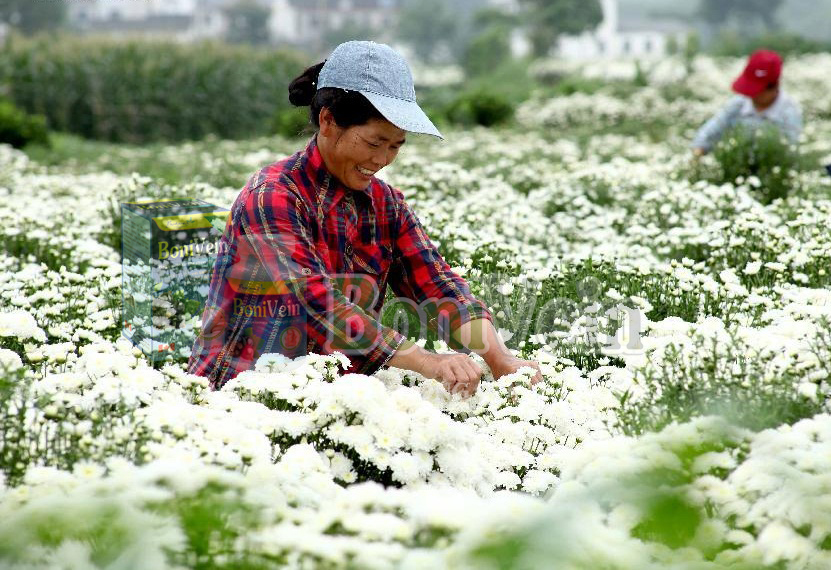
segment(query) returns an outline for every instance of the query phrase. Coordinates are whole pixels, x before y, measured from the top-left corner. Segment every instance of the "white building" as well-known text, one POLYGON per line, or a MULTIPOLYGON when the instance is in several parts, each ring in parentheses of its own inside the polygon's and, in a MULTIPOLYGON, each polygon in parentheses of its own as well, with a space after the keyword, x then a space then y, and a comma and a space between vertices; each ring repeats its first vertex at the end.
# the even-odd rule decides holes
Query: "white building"
POLYGON ((222 37, 227 29, 227 19, 221 11, 227 0, 144 0, 138 1, 112 0, 73 0, 68 6, 68 19, 71 26, 80 33, 89 33, 119 37, 168 38, 185 42, 201 39, 222 37))
MULTIPOLYGON (((229 28, 228 17, 225 10, 240 0, 74 0, 68 4, 68 19, 73 28, 83 33, 92 33, 118 36, 165 37, 185 41, 223 37, 229 28)), ((376 35, 395 28, 398 12, 398 0, 254 0, 271 12, 266 23, 272 43, 305 47, 321 47, 327 34, 347 26, 366 29, 376 35)))
POLYGON ((348 26, 364 28, 377 33, 392 29, 396 22, 399 3, 395 0, 272 0, 272 8, 268 23, 271 37, 275 43, 283 43, 301 46, 320 46, 328 33, 348 26))
POLYGON ((603 11, 603 20, 596 30, 575 36, 563 36, 558 40, 557 54, 564 59, 578 60, 587 59, 625 59, 629 58, 646 59, 656 59, 666 55, 669 42, 673 38, 681 46, 691 28, 673 20, 632 21, 620 17, 617 0, 601 0, 603 11))

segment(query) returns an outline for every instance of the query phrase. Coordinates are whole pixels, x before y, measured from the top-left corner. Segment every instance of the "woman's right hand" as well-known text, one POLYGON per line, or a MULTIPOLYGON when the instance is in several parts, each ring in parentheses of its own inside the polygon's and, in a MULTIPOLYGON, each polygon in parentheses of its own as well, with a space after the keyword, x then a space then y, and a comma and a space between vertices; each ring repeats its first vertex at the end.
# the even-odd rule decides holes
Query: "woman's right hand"
POLYGON ((465 354, 442 354, 428 353, 423 359, 417 371, 425 377, 435 379, 443 384, 446 390, 451 394, 459 393, 466 398, 472 396, 477 389, 483 373, 482 369, 475 361, 465 354))

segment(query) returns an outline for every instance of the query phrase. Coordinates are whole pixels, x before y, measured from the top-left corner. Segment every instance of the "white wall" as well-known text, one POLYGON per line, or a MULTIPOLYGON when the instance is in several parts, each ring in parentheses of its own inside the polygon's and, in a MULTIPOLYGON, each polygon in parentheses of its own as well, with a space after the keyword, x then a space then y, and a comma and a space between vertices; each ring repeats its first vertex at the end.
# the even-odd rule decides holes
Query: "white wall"
POLYGON ((624 58, 638 58, 642 59, 659 58, 665 55, 668 42, 669 35, 662 32, 646 30, 619 32, 619 13, 618 0, 602 0, 604 15, 603 21, 594 32, 585 32, 577 36, 563 36, 559 39, 557 51, 560 57, 573 60, 583 60, 603 58, 615 59, 624 58))
POLYGON ((275 0, 268 20, 268 27, 271 38, 283 40, 281 41, 298 42, 305 32, 299 13, 292 8, 287 0, 275 0))

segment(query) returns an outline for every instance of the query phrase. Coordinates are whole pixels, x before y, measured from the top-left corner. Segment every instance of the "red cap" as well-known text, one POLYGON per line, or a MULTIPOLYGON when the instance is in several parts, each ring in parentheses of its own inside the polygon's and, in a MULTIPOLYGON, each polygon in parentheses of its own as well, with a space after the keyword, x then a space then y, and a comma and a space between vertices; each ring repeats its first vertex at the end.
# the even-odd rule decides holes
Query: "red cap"
POLYGON ((767 89, 769 85, 777 83, 781 74, 782 59, 777 52, 768 50, 758 50, 752 53, 745 68, 742 73, 734 82, 732 86, 733 90, 749 97, 754 97, 767 89))

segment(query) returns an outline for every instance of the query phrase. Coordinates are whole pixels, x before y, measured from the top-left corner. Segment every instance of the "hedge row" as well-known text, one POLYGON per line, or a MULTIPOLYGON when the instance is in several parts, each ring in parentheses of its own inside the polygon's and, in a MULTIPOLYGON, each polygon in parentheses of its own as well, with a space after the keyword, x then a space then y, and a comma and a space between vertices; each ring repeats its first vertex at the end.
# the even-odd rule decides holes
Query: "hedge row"
POLYGON ((223 138, 237 138, 267 134, 275 112, 288 107, 287 84, 309 63, 295 53, 209 43, 191 45, 139 42, 120 43, 109 41, 72 38, 39 38, 34 40, 18 39, 8 43, 0 56, 0 85, 13 101, 28 112, 45 115, 49 129, 71 132, 90 138, 121 142, 141 143, 159 140, 199 139, 210 133, 223 138))

